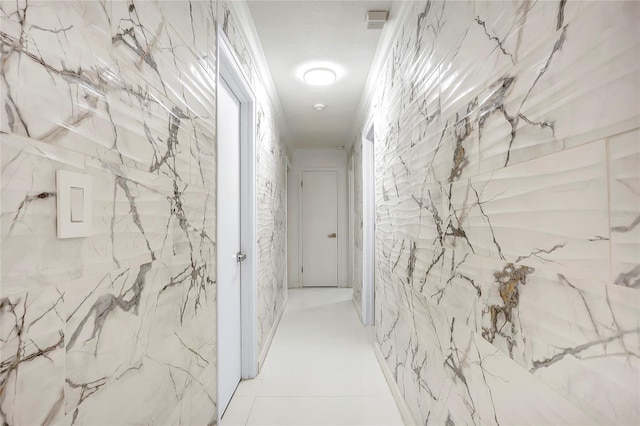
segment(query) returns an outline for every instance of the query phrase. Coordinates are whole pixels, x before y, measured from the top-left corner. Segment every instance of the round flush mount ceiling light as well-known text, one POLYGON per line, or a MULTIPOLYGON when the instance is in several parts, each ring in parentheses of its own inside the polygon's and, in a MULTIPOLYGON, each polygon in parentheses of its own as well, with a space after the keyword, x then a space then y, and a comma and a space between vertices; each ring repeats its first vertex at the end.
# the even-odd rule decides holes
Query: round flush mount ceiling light
POLYGON ((307 84, 321 86, 329 85, 335 82, 337 77, 336 73, 332 70, 328 68, 313 68, 306 71, 303 75, 303 79, 307 84))
POLYGON ((319 103, 317 105, 316 103, 313 107, 315 110, 320 111, 324 110, 326 107, 326 105, 319 103))

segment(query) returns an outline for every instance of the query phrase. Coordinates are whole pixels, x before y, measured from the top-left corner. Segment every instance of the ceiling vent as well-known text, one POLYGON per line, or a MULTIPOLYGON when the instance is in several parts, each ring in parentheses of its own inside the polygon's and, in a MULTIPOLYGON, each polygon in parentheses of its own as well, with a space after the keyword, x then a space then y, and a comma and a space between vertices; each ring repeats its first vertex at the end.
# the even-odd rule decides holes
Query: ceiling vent
POLYGON ((388 15, 388 11, 368 11, 366 17, 366 29, 382 29, 384 25, 387 20, 388 15))

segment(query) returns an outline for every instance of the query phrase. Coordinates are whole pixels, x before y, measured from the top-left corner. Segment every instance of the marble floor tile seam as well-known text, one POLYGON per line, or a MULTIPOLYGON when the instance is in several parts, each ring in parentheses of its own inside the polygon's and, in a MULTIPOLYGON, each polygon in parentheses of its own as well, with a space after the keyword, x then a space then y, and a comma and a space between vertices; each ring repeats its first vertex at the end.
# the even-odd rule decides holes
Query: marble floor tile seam
POLYGON ((284 380, 280 382, 273 380, 253 389, 247 390, 240 390, 236 395, 241 396, 270 397, 378 397, 390 395, 385 379, 378 380, 374 378, 360 381, 356 380, 356 383, 334 380, 330 383, 325 382, 322 384, 308 386, 304 383, 288 380, 284 380))
POLYGON ((301 394, 279 393, 269 394, 261 392, 253 395, 240 395, 244 397, 265 398, 366 398, 386 398, 388 395, 383 392, 359 393, 355 393, 351 394, 347 393, 317 394, 301 394))
POLYGON ((302 346, 289 341, 283 342, 278 342, 279 344, 277 350, 281 351, 285 349, 290 350, 298 354, 303 354, 306 352, 311 352, 316 349, 320 348, 325 349, 328 347, 332 349, 340 349, 341 351, 345 348, 351 351, 361 351, 365 349, 373 351, 374 347, 372 345, 354 344, 354 342, 350 342, 330 340, 331 341, 321 340, 321 343, 310 343, 304 342, 302 346))
POLYGON ((333 395, 257 395, 252 397, 258 399, 334 399, 338 398, 343 399, 379 399, 388 398, 392 401, 392 396, 388 395, 356 395, 338 394, 333 395))
POLYGON ((402 425, 402 420, 396 408, 394 400, 390 397, 327 397, 323 398, 311 397, 297 398, 281 397, 272 397, 256 398, 255 407, 247 421, 247 425, 292 425, 343 426, 402 425))

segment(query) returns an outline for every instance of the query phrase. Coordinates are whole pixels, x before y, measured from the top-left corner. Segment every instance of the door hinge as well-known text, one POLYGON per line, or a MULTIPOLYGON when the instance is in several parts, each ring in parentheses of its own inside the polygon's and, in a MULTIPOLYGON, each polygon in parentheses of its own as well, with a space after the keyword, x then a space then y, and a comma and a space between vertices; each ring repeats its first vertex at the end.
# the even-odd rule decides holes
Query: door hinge
POLYGON ((303 181, 301 181, 301 187, 303 187, 303 181))
POLYGON ((304 268, 302 266, 301 270, 302 274, 304 272, 304 268))

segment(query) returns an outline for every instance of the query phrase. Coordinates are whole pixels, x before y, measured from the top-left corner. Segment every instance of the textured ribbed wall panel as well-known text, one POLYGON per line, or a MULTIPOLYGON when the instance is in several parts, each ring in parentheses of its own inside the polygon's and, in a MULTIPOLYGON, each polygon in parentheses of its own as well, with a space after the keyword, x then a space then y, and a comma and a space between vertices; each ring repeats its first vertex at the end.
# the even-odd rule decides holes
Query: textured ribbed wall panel
MULTIPOLYGON (((508 2, 468 1, 416 2, 409 5, 376 87, 369 113, 375 124, 376 204, 376 337, 386 361, 417 424, 636 424, 640 419, 640 292, 640 43, 640 5, 636 2, 575 2, 562 0, 543 2, 513 1, 508 2)), ((361 142, 354 142, 354 164, 361 165, 361 142)), ((358 236, 361 202, 354 225, 358 236)))
POLYGON ((354 213, 353 217, 354 223, 349 225, 353 227, 354 241, 354 246, 353 251, 354 255, 352 269, 353 267, 353 298, 357 306, 361 306, 362 302, 363 268, 363 200, 362 185, 363 181, 362 160, 362 141, 358 140, 354 142, 352 153, 353 163, 353 192, 353 197, 354 213))

